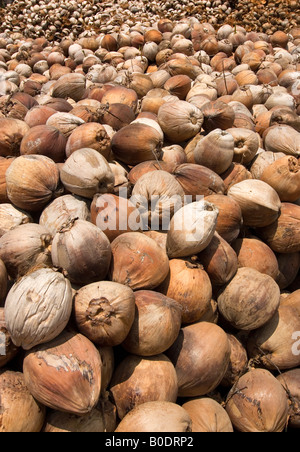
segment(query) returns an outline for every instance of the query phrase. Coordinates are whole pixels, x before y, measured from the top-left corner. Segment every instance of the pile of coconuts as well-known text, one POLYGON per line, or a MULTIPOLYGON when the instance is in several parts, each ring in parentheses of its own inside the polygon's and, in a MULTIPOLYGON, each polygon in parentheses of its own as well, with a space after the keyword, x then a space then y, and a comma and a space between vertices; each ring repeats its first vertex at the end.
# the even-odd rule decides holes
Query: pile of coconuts
POLYGON ((177 20, 166 18, 138 21, 124 19, 105 31, 87 30, 51 39, 7 29, 0 35, 0 432, 288 432, 300 428, 300 29, 295 26, 282 30, 250 31, 241 25, 215 25, 190 16, 177 20))

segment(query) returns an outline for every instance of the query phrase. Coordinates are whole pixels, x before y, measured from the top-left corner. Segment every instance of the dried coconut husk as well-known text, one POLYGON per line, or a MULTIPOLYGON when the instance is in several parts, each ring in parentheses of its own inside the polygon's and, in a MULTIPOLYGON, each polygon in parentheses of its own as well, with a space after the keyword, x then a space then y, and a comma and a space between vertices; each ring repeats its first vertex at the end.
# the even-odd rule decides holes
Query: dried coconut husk
POLYGON ((7 271, 11 278, 15 279, 21 277, 31 269, 37 265, 52 266, 51 255, 51 250, 52 236, 44 226, 34 223, 28 222, 30 223, 21 224, 6 232, 0 239, 0 256, 6 267, 7 271))
POLYGON ((300 372, 300 368, 295 368, 281 373, 275 378, 281 383, 287 394, 289 402, 289 411, 288 426, 294 428, 298 429, 300 426, 300 395, 299 391, 300 385, 299 386, 300 372))
POLYGON ((188 102, 183 100, 176 100, 178 101, 167 102, 160 107, 157 114, 158 121, 163 131, 166 138, 173 143, 178 143, 186 141, 190 139, 200 132, 203 121, 203 115, 200 109, 188 102))
POLYGON ((85 92, 86 86, 86 80, 83 74, 75 73, 70 73, 61 76, 54 84, 51 90, 52 97, 57 98, 61 98, 66 99, 71 98, 76 102, 82 99, 85 92))
POLYGON ((12 118, 0 118, 0 145, 1 149, 0 153, 2 157, 20 156, 20 144, 24 135, 29 131, 29 127, 23 120, 12 118))
POLYGON ((0 306, 0 350, 5 352, 0 354, 0 368, 2 368, 8 364, 18 353, 19 351, 19 347, 15 346, 12 341, 9 331, 7 330, 4 313, 4 308, 0 306))
POLYGON ((217 299, 219 311, 222 315, 229 323, 233 327, 240 330, 250 331, 258 328, 266 323, 274 314, 278 308, 280 301, 280 290, 273 278, 250 267, 244 267, 238 269, 232 280, 225 286, 219 294, 217 299))
POLYGON ((235 429, 240 432, 282 432, 284 429, 288 420, 288 402, 284 388, 268 370, 262 369, 252 369, 241 377, 229 392, 226 401, 226 410, 235 429))
POLYGON ((257 154, 257 155, 253 160, 251 163, 250 170, 251 175, 255 179, 260 179, 264 171, 268 166, 276 161, 281 158, 285 156, 285 154, 280 152, 265 151, 257 154))
POLYGON ((85 123, 83 119, 71 113, 73 110, 69 112, 55 112, 46 120, 46 125, 54 127, 60 131, 67 139, 76 128, 85 123))
POLYGON ((270 118, 270 126, 272 126, 276 124, 284 124, 288 125, 292 127, 297 131, 300 132, 300 119, 296 112, 291 109, 293 108, 287 107, 282 107, 273 111, 270 118))
POLYGON ((133 188, 131 200, 138 208, 143 226, 143 230, 152 229, 157 230, 161 229, 164 230, 168 229, 170 221, 176 211, 183 205, 184 199, 184 191, 181 185, 176 179, 173 174, 170 174, 169 172, 158 169, 157 171, 145 173, 137 180, 133 188))
POLYGON ((290 306, 294 308, 300 312, 300 289, 297 289, 287 293, 283 296, 282 296, 280 301, 280 305, 285 306, 290 306))
POLYGON ((142 162, 136 165, 131 168, 128 174, 128 178, 130 182, 134 185, 141 176, 146 173, 160 170, 165 171, 172 173, 175 169, 176 165, 172 163, 161 161, 163 160, 151 160, 143 162, 142 162))
POLYGON ((135 124, 130 124, 123 127, 114 134, 111 141, 111 148, 115 158, 128 165, 133 165, 156 158, 159 159, 161 155, 161 149, 162 145, 161 134, 154 128, 146 124, 134 123, 135 124))
POLYGON ((230 345, 225 332, 220 326, 209 322, 202 321, 182 327, 177 339, 166 353, 174 364, 177 373, 178 381, 178 395, 181 397, 195 397, 207 394, 212 391, 217 387, 224 376, 229 363, 230 355, 230 345), (197 348, 197 355, 193 352, 197 348))
POLYGON ((21 142, 20 147, 20 155, 28 155, 33 154, 44 155, 50 158, 57 163, 65 161, 66 155, 65 151, 66 147, 67 139, 57 128, 47 125, 40 125, 31 127, 29 131, 25 134, 21 142))
POLYGON ((190 416, 192 420, 192 432, 196 433, 201 432, 233 432, 233 427, 230 419, 227 413, 220 403, 212 398, 208 397, 200 397, 198 398, 194 398, 183 403, 182 408, 184 408, 190 416))
POLYGON ((135 217, 139 223, 139 218, 140 212, 130 200, 114 194, 106 193, 108 194, 95 194, 90 207, 91 222, 102 230, 111 242, 117 237, 125 232, 136 231, 135 224, 131 225, 130 217, 135 217))
POLYGON ((229 341, 230 345, 230 359, 228 367, 226 372, 220 384, 222 387, 230 388, 237 383, 238 379, 247 371, 248 367, 248 358, 247 351, 240 339, 234 334, 227 333, 227 337, 229 341))
POLYGON ((234 139, 232 135, 226 131, 219 128, 215 128, 202 138, 196 145, 193 152, 195 163, 207 167, 219 175, 225 172, 230 166, 233 160, 234 154, 234 139))
POLYGON ((201 108, 201 110, 204 116, 203 125, 203 129, 208 133, 218 128, 224 130, 231 128, 233 125, 235 117, 235 113, 233 108, 230 105, 218 99, 207 103, 201 108))
POLYGON ((233 278, 237 271, 238 267, 238 259, 236 253, 226 240, 225 240, 215 231, 211 241, 205 249, 198 254, 198 258, 209 276, 211 283, 215 286, 221 286, 229 282, 233 278))
POLYGON ((156 291, 142 290, 134 292, 135 302, 135 317, 130 330, 125 339, 122 343, 122 347, 128 352, 140 356, 153 356, 165 352, 171 346, 178 336, 181 325, 182 315, 182 306, 174 300, 156 291))
POLYGON ((228 196, 237 201, 241 208, 244 225, 254 227, 262 227, 267 226, 275 222, 280 214, 281 202, 277 192, 269 185, 267 183, 260 180, 248 179, 250 180, 244 180, 231 186, 227 192, 228 196))
POLYGON ((207 201, 213 204, 217 207, 219 211, 216 228, 216 232, 225 240, 230 243, 237 238, 240 232, 242 225, 242 214, 241 209, 238 203, 233 199, 223 194, 212 194, 205 197, 207 201))
POLYGON ((264 143, 264 147, 266 151, 278 152, 282 152, 288 155, 298 156, 300 152, 300 133, 296 131, 293 127, 283 124, 269 126, 265 131, 263 137, 264 143))
POLYGON ((224 194, 227 194, 228 190, 234 185, 245 180, 252 179, 252 176, 249 170, 242 164, 234 162, 232 162, 232 163, 226 171, 219 176, 223 179, 224 187, 224 194))
POLYGON ((182 311, 182 323, 185 324, 193 323, 200 320, 209 312, 211 307, 212 289, 210 278, 199 261, 193 258, 194 259, 170 259, 169 263, 170 269, 168 276, 156 290, 175 300, 181 305, 182 311), (199 293, 199 287, 201 287, 201 291, 199 293))
POLYGON ((204 200, 196 202, 194 202, 185 205, 178 210, 173 216, 170 222, 170 226, 167 235, 167 241, 166 245, 169 258, 188 257, 198 253, 205 249, 211 241, 216 228, 218 214, 218 210, 216 206, 204 200))
POLYGON ((237 127, 227 129, 227 132, 233 136, 234 140, 234 152, 233 161, 240 163, 246 166, 252 161, 256 154, 259 148, 260 144, 260 140, 259 135, 255 132, 246 128, 235 126, 237 127))
POLYGON ((54 196, 61 194, 61 189, 59 177, 59 171, 54 161, 48 157, 43 155, 24 155, 16 158, 11 164, 6 171, 6 178, 7 194, 10 201, 17 207, 29 212, 35 212, 40 211, 54 196))
POLYGON ((108 273, 112 255, 111 252, 110 242, 104 232, 95 225, 88 221, 76 218, 71 220, 60 228, 53 238, 51 249, 51 253, 52 261, 54 266, 61 269, 68 279, 75 284, 82 285, 105 279, 108 273))
POLYGON ((175 403, 177 399, 178 389, 178 383, 176 371, 171 361, 164 353, 153 356, 145 357, 129 354, 119 363, 114 372, 110 386, 110 390, 120 419, 124 418, 128 412, 144 403, 152 401, 163 401, 175 403))
POLYGON ((296 342, 297 338, 295 332, 299 331, 300 319, 300 315, 299 311, 290 305, 280 305, 277 311, 269 321, 255 331, 251 332, 248 338, 247 345, 248 355, 256 363, 261 365, 270 370, 281 370, 290 369, 299 366, 300 356, 297 352, 296 342))
POLYGON ((276 279, 277 284, 278 284, 281 290, 288 288, 296 279, 300 269, 300 255, 299 251, 294 253, 277 253, 276 255, 278 263, 278 273, 276 279))
POLYGON ((135 311, 135 300, 133 291, 128 287, 121 284, 110 281, 102 281, 98 281, 84 286, 77 290, 74 299, 74 313, 76 324, 80 332, 90 339, 92 342, 101 346, 110 347, 118 345, 122 343, 128 334, 134 321, 135 311))
POLYGON ((197 200, 197 196, 207 196, 215 194, 223 194, 225 190, 223 181, 219 175, 212 170, 202 165, 194 163, 184 163, 177 166, 173 172, 176 179, 181 185, 184 191, 186 196, 191 196, 193 202, 197 200))
POLYGON ((122 234, 111 242, 112 254, 112 259, 110 271, 110 280, 130 286, 133 290, 142 289, 147 289, 151 290, 158 286, 167 276, 169 269, 169 260, 166 251, 154 240, 141 232, 130 232, 122 234))
POLYGON ((290 156, 285 156, 278 159, 266 167, 262 173, 260 179, 268 184, 275 189, 279 196, 282 202, 293 202, 297 200, 300 196, 300 170, 299 161, 296 157, 290 156))
POLYGON ((164 146, 162 149, 162 160, 165 162, 170 163, 170 165, 174 164, 174 166, 176 166, 187 162, 187 158, 185 153, 183 147, 179 145, 174 144, 169 146, 164 146))
POLYGON ((132 409, 121 421, 114 432, 120 433, 131 432, 181 432, 187 433, 192 431, 192 421, 186 410, 176 403, 161 401, 153 401, 151 402, 146 402, 132 409))
POLYGON ((92 199, 96 193, 106 193, 114 191, 114 176, 107 160, 98 152, 94 149, 90 148, 80 148, 82 149, 75 150, 66 160, 60 170, 60 177, 63 184, 68 191, 73 194, 87 198, 92 199))
POLYGON ((15 345, 28 350, 39 344, 45 343, 57 337, 63 330, 66 326, 70 318, 72 307, 72 291, 70 283, 62 274, 49 268, 40 268, 34 269, 15 282, 8 294, 5 303, 5 319, 8 330, 15 345))
POLYGON ((82 416, 55 410, 48 410, 44 426, 42 431, 48 433, 59 433, 63 432, 82 433, 101 433, 114 432, 117 425, 116 413, 116 409, 114 404, 110 402, 108 398, 100 398, 97 405, 88 413, 82 416))
POLYGON ((112 86, 108 88, 110 89, 106 89, 100 100, 102 104, 107 104, 112 105, 110 104, 120 103, 124 104, 128 106, 136 113, 138 104, 138 96, 135 90, 133 89, 122 86, 112 86))
POLYGON ((75 151, 79 149, 85 148, 89 148, 94 149, 107 159, 109 157, 111 150, 111 140, 104 127, 100 124, 96 122, 88 122, 80 125, 74 129, 68 138, 66 145, 65 151, 67 158, 75 151))
POLYGON ((27 112, 24 118, 24 121, 28 124, 30 128, 39 125, 46 124, 46 123, 50 116, 51 116, 57 113, 55 109, 52 108, 45 105, 35 105, 27 112))
POLYGON ((8 168, 13 161, 15 157, 11 157, 3 158, 5 157, 0 157, 0 202, 3 203, 7 203, 9 200, 7 195, 6 184, 6 180, 5 176, 7 168, 8 168))
POLYGON ((28 389, 22 372, 15 371, 3 368, 0 372, 0 376, 1 412, 0 416, 1 426, 0 431, 8 433, 29 433, 40 432, 43 426, 46 414, 45 406, 37 402, 28 389))
POLYGON ((246 238, 238 238, 230 244, 237 254, 238 264, 239 267, 249 267, 254 268, 262 273, 270 276, 277 281, 278 271, 279 273, 279 267, 276 255, 267 244, 260 240, 254 237, 249 238, 245 237, 246 238))
POLYGON ((100 355, 94 344, 86 337, 76 332, 64 330, 58 337, 49 342, 37 346, 26 353, 23 363, 23 372, 26 385, 34 398, 47 407, 57 410, 75 414, 80 416, 89 413, 96 406, 99 399, 101 388, 101 368, 102 364, 100 355))
POLYGON ((0 303, 4 302, 4 301, 6 297, 8 286, 8 277, 6 268, 4 263, 0 258, 0 303))
POLYGON ((300 251, 299 238, 300 210, 300 206, 292 203, 284 202, 281 205, 280 213, 278 219, 265 227, 256 229, 257 235, 269 245, 272 250, 278 253, 292 253, 300 251))
POLYGON ((0 203, 0 238, 7 232, 22 224, 33 222, 31 215, 24 211, 15 207, 10 203, 0 203))
POLYGON ((86 198, 81 198, 77 196, 69 194, 61 196, 54 200, 44 208, 39 218, 39 224, 45 227, 49 231, 52 236, 65 224, 69 221, 76 218, 84 220, 90 220, 90 213, 86 198))

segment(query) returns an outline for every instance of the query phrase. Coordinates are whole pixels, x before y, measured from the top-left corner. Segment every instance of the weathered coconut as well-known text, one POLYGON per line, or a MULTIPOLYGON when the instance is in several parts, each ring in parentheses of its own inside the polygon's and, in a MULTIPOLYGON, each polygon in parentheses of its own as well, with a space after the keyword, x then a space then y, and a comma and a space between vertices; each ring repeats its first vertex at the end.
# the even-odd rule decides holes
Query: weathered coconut
POLYGON ((36 345, 50 341, 60 334, 66 326, 70 318, 72 307, 72 290, 70 282, 60 273, 48 268, 41 268, 21 278, 13 285, 8 294, 5 303, 5 317, 7 328, 15 345, 23 347, 27 351, 36 345))

